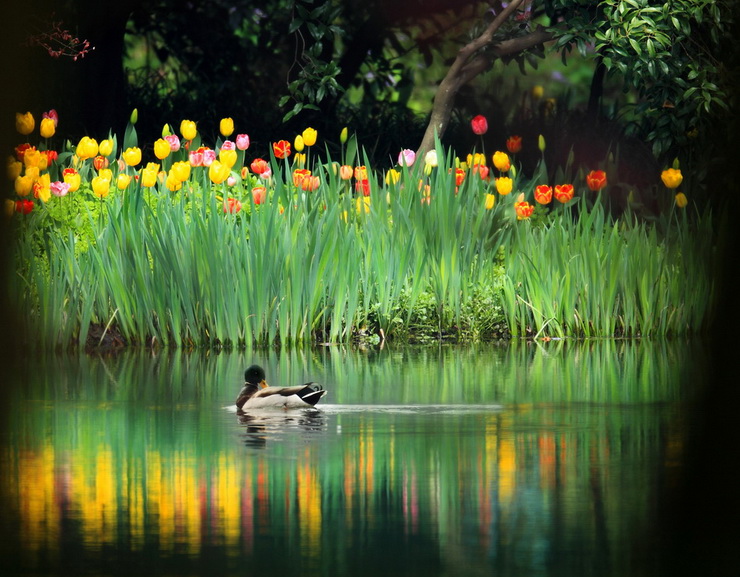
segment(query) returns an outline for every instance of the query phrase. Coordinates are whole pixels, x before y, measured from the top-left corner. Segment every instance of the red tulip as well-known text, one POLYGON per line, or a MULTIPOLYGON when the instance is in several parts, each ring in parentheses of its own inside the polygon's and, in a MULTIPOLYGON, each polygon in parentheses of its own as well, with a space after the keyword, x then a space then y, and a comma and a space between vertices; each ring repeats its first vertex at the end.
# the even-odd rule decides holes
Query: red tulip
POLYGON ((269 170, 269 165, 264 159, 260 158, 255 158, 252 162, 250 166, 251 169, 255 174, 260 175, 264 173, 269 170))
POLYGON ((280 141, 273 143, 273 151, 276 158, 281 159, 286 158, 291 155, 291 150, 290 143, 286 140, 280 140, 280 141))
POLYGON ((471 127, 473 132, 477 135, 482 135, 486 133, 488 129, 488 123, 486 118, 482 115, 476 115, 471 121, 471 127))
POLYGON ((586 181, 588 188, 592 191, 599 191, 607 185, 607 177, 605 172, 600 170, 592 170, 586 177, 586 181))
POLYGON ((562 203, 566 203, 572 199, 574 194, 574 188, 572 184, 563 184, 561 185, 556 185, 554 189, 554 195, 557 200, 562 203))
POLYGON ((255 205, 259 205, 263 203, 265 199, 266 195, 266 188, 261 186, 257 186, 252 189, 252 194, 253 200, 255 205))
POLYGON ((552 201, 553 189, 549 185, 543 184, 536 187, 534 191, 534 195, 535 201, 541 204, 548 204, 552 201))
POLYGON ((507 149, 510 153, 515 154, 521 151, 522 145, 522 140, 521 136, 513 135, 508 138, 506 142, 507 149))
POLYGON ((34 206, 34 202, 26 199, 22 199, 15 202, 15 211, 24 214, 28 214, 32 211, 34 206))

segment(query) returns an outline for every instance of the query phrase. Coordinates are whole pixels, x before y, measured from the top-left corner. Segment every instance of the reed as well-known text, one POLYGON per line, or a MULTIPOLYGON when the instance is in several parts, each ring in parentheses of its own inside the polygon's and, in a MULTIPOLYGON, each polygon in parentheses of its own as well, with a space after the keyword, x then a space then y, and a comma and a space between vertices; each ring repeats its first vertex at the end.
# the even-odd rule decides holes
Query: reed
MULTIPOLYGON (((469 171, 463 183, 456 182, 454 155, 437 144, 438 167, 425 167, 423 161, 401 169, 397 182, 369 170, 367 198, 338 177, 337 163, 314 156, 312 171, 323 183, 313 192, 296 187, 289 162, 271 158, 273 173, 266 200, 256 205, 250 190, 261 182, 251 175, 234 186, 210 183, 207 168, 194 167, 192 177, 175 193, 160 184, 146 189, 137 180, 124 192, 84 202, 75 218, 60 225, 41 210, 28 216, 16 239, 12 306, 28 312, 26 331, 30 341, 45 349, 86 342, 92 324, 134 343, 158 343, 175 347, 245 348, 255 344, 297 344, 317 341, 346 342, 359 333, 407 334, 422 308, 434 307, 424 322, 434 326, 437 334, 477 335, 496 323, 491 314, 505 318, 512 336, 564 336, 663 335, 695 332, 705 329, 711 306, 717 235, 711 214, 675 214, 654 225, 629 215, 616 221, 597 203, 590 207, 584 202, 541 225, 515 220, 513 194, 499 198, 491 211, 484 206, 492 184, 469 171), (228 196, 241 199, 240 212, 225 211, 228 196)), ((342 162, 368 163, 354 139, 349 140, 342 162)))

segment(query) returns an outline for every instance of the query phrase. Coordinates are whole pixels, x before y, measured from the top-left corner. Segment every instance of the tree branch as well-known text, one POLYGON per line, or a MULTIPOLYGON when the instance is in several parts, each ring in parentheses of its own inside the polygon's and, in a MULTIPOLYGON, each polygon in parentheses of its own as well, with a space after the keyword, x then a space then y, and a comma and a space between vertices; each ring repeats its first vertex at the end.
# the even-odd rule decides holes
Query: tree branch
MULTIPOLYGON (((439 86, 435 95, 433 107, 429 122, 416 156, 422 155, 434 147, 435 135, 441 138, 448 126, 455 97, 461 87, 490 66, 492 58, 479 50, 490 45, 494 35, 515 10, 522 4, 523 0, 514 0, 492 21, 482 34, 459 50, 456 58, 439 86)), ((489 54, 494 57, 500 57, 517 53, 552 39, 552 34, 539 25, 538 28, 526 35, 501 42, 491 47, 489 54)))

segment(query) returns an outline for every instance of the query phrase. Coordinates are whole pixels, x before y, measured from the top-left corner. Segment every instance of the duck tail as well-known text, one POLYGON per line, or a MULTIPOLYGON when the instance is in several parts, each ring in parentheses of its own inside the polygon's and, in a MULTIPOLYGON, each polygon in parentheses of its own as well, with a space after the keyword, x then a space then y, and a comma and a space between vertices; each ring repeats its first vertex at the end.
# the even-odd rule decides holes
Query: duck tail
POLYGON ((314 407, 318 402, 327 392, 320 384, 313 382, 305 384, 303 389, 297 395, 306 403, 314 407))

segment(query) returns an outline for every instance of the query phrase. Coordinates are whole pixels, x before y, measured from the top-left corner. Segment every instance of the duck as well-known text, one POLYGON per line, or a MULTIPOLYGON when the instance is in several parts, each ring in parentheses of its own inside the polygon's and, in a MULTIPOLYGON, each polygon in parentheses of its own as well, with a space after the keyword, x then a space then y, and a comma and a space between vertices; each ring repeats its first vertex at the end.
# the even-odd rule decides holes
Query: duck
POLYGON ((265 371, 260 365, 252 365, 245 370, 245 382, 236 399, 237 410, 242 412, 247 409, 278 408, 289 409, 314 407, 327 392, 321 385, 315 382, 309 382, 302 385, 286 387, 274 387, 267 384, 265 371))

